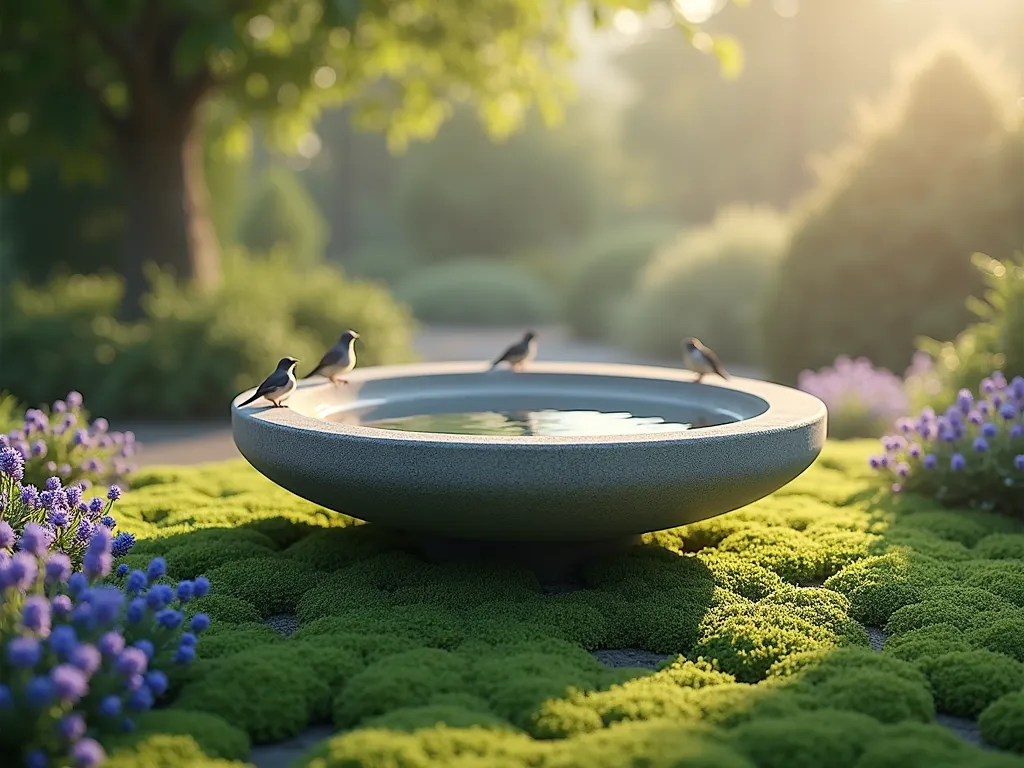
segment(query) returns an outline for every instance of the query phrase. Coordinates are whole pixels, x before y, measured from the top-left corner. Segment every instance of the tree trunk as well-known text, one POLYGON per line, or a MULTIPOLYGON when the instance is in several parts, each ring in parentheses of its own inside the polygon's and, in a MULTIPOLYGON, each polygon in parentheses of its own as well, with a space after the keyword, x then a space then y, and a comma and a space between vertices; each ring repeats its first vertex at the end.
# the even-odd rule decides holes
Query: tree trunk
POLYGON ((191 281, 203 288, 215 288, 220 279, 219 243, 209 215, 204 174, 201 129, 191 118, 182 125, 163 125, 145 130, 131 132, 119 141, 119 151, 125 182, 127 220, 122 267, 126 285, 122 313, 123 319, 138 319, 142 314, 141 299, 149 287, 146 277, 146 265, 151 263, 159 267, 172 270, 178 280, 191 281))

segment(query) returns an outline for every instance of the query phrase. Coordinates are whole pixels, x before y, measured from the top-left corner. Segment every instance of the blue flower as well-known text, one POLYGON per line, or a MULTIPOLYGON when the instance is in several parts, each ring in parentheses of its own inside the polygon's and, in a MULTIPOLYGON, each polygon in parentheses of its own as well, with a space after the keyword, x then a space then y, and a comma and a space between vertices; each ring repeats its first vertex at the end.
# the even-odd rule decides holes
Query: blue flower
POLYGON ((122 557, 128 554, 135 542, 135 535, 125 532, 121 532, 114 539, 111 546, 111 553, 113 557, 118 558, 122 557))
POLYGON ((75 538, 78 543, 85 544, 91 539, 94 527, 89 520, 83 518, 79 522, 76 531, 75 538))
POLYGON ((179 643, 182 646, 195 646, 198 639, 194 633, 190 632, 184 632, 181 637, 179 643))
POLYGON ((974 450, 979 453, 983 453, 987 451, 989 447, 987 440, 983 437, 977 437, 974 441, 973 446, 974 450))
POLYGON ((14 701, 13 695, 8 685, 0 684, 0 710, 10 709, 13 707, 14 701))
POLYGON ((32 749, 25 755, 25 764, 26 768, 48 768, 50 763, 47 755, 42 749, 32 749))
POLYGON ((115 570, 115 574, 118 578, 122 578, 129 573, 129 566, 124 563, 120 563, 115 570))
POLYGON ((74 628, 69 625, 59 625, 53 629, 49 639, 49 645, 54 654, 61 660, 67 660, 72 652, 78 646, 77 637, 74 628))
POLYGON ((102 512, 105 507, 105 504, 104 500, 98 497, 94 497, 89 504, 89 511, 93 514, 98 515, 102 512))
POLYGON ((105 587, 94 590, 92 601, 96 614, 97 621, 104 624, 109 624, 113 622, 120 616, 124 603, 124 594, 118 589, 114 587, 105 587))
POLYGON ((45 490, 54 493, 61 490, 61 482, 59 478, 55 476, 51 476, 46 480, 45 485, 45 490))
POLYGON ((101 654, 97 647, 91 644, 82 644, 73 649, 69 656, 69 663, 86 674, 92 676, 101 665, 102 661, 101 654))
POLYGON ((37 708, 41 708, 47 705, 52 701, 53 695, 53 691, 51 682, 49 678, 44 676, 34 676, 26 685, 24 690, 25 696, 30 706, 37 708))
POLYGON ((73 573, 68 582, 68 586, 69 590, 73 596, 79 596, 82 592, 88 588, 88 580, 84 574, 80 572, 73 573))
POLYGON ((972 408, 974 399, 971 391, 965 388, 960 390, 957 397, 957 404, 962 413, 966 414, 969 413, 972 408))
POLYGON ((147 579, 146 574, 138 570, 134 570, 129 574, 125 587, 125 591, 129 594, 136 594, 142 591, 145 587, 147 583, 147 579))
POLYGON ((78 741, 71 749, 71 754, 75 768, 96 768, 102 764, 106 759, 106 755, 101 745, 97 741, 87 738, 78 741))
POLYGON ((137 624, 144 618, 146 610, 146 603, 144 598, 135 598, 130 602, 125 615, 126 621, 130 624, 137 624))
POLYGON ((994 424, 990 422, 986 422, 982 427, 982 434, 985 438, 991 439, 998 435, 998 427, 994 424))
POLYGON ((10 549, 15 544, 15 533, 9 523, 3 520, 0 520, 0 549, 10 549))
POLYGON ((145 676, 146 684, 153 695, 157 697, 161 696, 167 691, 169 683, 165 673, 158 670, 149 671, 145 676))
POLYGON ((116 485, 112 485, 109 489, 107 495, 107 499, 113 502, 118 500, 121 496, 121 489, 116 485))
POLYGON ((58 508, 49 513, 48 518, 49 524, 55 528, 62 528, 68 525, 69 521, 69 515, 67 511, 60 508, 58 508))
POLYGON ((208 615, 204 613, 198 613, 193 616, 190 623, 190 627, 193 632, 200 634, 208 628, 210 624, 210 620, 208 615))
POLYGON ((180 645, 177 650, 173 658, 173 663, 182 665, 186 665, 192 662, 195 656, 195 650, 194 646, 188 646, 180 645))
POLYGON ((178 585, 176 589, 176 594, 177 598, 180 602, 185 603, 191 599, 193 590, 193 585, 191 581, 183 580, 178 585))
POLYGON ((99 711, 102 716, 110 718, 118 716, 121 712, 122 707, 121 700, 118 696, 112 695, 103 696, 99 704, 99 711))
POLYGON ((156 557, 151 560, 147 570, 147 576, 150 582, 154 581, 162 577, 166 574, 166 563, 162 557, 156 557))
POLYGON ((204 596, 209 592, 210 586, 209 580, 204 576, 198 576, 193 581, 193 598, 200 598, 204 596))
POLYGON ((147 639, 141 639, 132 644, 134 648, 143 652, 147 659, 151 659, 155 653, 155 649, 153 643, 147 639))
POLYGON ((95 528, 83 558, 83 570, 87 576, 93 579, 106 577, 112 570, 111 537, 109 530, 104 527, 100 526, 95 528))
POLYGON ((51 554, 47 560, 45 568, 45 579, 48 584, 58 583, 63 584, 68 582, 72 572, 72 567, 70 559, 66 554, 56 552, 51 554))
POLYGON ((1016 424, 1011 427, 1010 432, 1010 437, 1013 439, 1020 439, 1024 434, 1024 425, 1016 424))
POLYGON ((142 712, 151 708, 154 703, 154 699, 152 691, 148 687, 144 686, 132 693, 128 700, 128 707, 134 711, 138 712, 142 712))
POLYGON ((42 658, 42 648, 40 642, 34 637, 14 637, 7 643, 6 654, 8 662, 17 669, 30 669, 36 666, 42 658))
POLYGON ((116 525, 116 521, 114 517, 107 515, 102 518, 100 522, 109 529, 113 529, 116 525))
POLYGON ((1013 403, 1007 402, 1002 407, 1000 413, 1003 418, 1008 421, 1014 419, 1017 415, 1017 409, 1013 403))
POLYGON ((159 611, 156 615, 156 619, 159 625, 164 628, 173 630, 180 626, 183 620, 183 616, 179 611, 167 608, 159 611))
POLYGON ((37 488, 32 485, 26 485, 21 488, 20 497, 22 504, 29 508, 35 508, 39 499, 39 493, 37 488))
POLYGON ((51 624, 51 611, 49 601, 43 595, 33 595, 26 598, 22 608, 21 624, 24 628, 40 637, 45 638, 49 636, 51 624))
POLYGON ((163 584, 157 584, 150 588, 146 596, 146 603, 149 608, 155 611, 165 608, 174 600, 174 592, 169 585, 163 584))
POLYGON ((966 462, 962 454, 958 453, 954 453, 951 458, 950 465, 951 470, 956 472, 961 471, 966 467, 966 462))
POLYGON ((1024 471, 1024 454, 1017 454, 1014 459, 1014 466, 1017 471, 1024 471))

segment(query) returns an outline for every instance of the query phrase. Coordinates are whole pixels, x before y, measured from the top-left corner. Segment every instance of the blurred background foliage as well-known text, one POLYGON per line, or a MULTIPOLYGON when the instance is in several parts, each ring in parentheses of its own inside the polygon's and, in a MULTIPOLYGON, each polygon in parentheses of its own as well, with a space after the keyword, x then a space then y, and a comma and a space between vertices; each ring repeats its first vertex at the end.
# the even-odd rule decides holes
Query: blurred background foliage
MULTIPOLYGON (((846 354, 904 372, 920 336, 952 341, 974 320, 967 299, 984 295, 987 278, 970 263, 975 251, 1003 261, 1024 246, 1024 50, 1018 45, 1024 5, 1016 0, 774 0, 680 0, 672 6, 609 2, 582 9, 570 4, 504 0, 483 3, 401 4, 408 12, 383 14, 382 6, 295 0, 203 4, 163 0, 157 6, 189 19, 172 61, 177 82, 204 85, 181 143, 190 206, 198 203, 221 258, 205 280, 198 255, 166 255, 158 229, 138 233, 139 169, 128 165, 120 128, 132 123, 141 104, 104 32, 123 22, 141 25, 137 3, 97 4, 82 51, 46 50, 52 64, 80 54, 90 103, 50 67, 26 77, 27 43, 6 37, 19 23, 62 34, 75 25, 73 11, 47 2, 3 5, 0 38, 13 51, 1 65, 0 172, 0 353, 26 362, 0 366, 0 388, 35 403, 60 395, 73 383, 99 413, 136 416, 219 415, 226 396, 254 382, 285 352, 306 360, 350 324, 363 334, 367 363, 411 358, 412 324, 566 325, 575 335, 657 360, 677 361, 681 336, 699 335, 729 363, 753 366, 785 384, 846 354), (499 43, 485 47, 472 30, 482 24, 499 43), (182 384, 186 364, 199 374, 182 384)), ((946 360, 981 342, 959 340, 928 349, 946 360)))

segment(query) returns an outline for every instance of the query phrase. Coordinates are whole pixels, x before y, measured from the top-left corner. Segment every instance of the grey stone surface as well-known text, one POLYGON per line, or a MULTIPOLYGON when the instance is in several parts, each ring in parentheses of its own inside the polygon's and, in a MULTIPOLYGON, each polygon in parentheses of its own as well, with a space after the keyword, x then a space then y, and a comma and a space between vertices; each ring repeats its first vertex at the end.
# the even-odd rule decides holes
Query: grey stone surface
POLYGON ((298 628, 298 622, 297 617, 290 615, 277 615, 266 618, 265 623, 282 634, 291 636, 298 628))
POLYGON ((604 649, 592 651, 592 655, 602 663, 609 667, 616 668, 641 668, 654 669, 671 656, 638 649, 627 648, 625 649, 604 649))
POLYGON ((875 627, 865 627, 872 649, 879 652, 882 650, 887 639, 886 633, 882 629, 875 627))
POLYGON ((317 743, 330 737, 335 732, 331 727, 323 726, 316 726, 308 729, 298 736, 287 741, 265 746, 254 746, 251 750, 248 762, 258 768, 289 768, 296 759, 317 743))
POLYGON ((322 506, 400 530, 471 540, 556 542, 611 539, 682 525, 742 507, 778 489, 803 472, 819 454, 825 438, 825 407, 815 398, 795 390, 745 378, 694 385, 691 374, 677 369, 564 363, 534 363, 525 373, 487 372, 481 363, 449 363, 357 369, 343 388, 316 381, 303 382, 284 408, 232 406, 234 440, 245 458, 271 480, 322 506), (362 411, 373 410, 372 418, 472 409, 472 402, 493 409, 544 408, 608 410, 648 409, 671 420, 675 409, 733 414, 741 420, 693 431, 573 437, 454 435, 383 431, 358 424, 362 411))
POLYGON ((948 715, 940 714, 936 716, 936 722, 949 730, 966 741, 977 746, 988 749, 993 749, 982 740, 977 722, 964 718, 948 715))

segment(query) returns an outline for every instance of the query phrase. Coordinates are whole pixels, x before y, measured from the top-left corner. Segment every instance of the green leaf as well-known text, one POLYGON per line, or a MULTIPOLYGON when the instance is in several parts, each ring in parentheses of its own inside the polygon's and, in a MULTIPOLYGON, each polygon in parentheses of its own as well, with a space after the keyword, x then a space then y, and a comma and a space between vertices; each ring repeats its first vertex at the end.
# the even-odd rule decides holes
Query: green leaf
POLYGON ((727 79, 735 79, 742 73, 744 62, 743 50, 738 40, 732 36, 724 35, 715 36, 711 51, 719 58, 722 75, 727 79))

